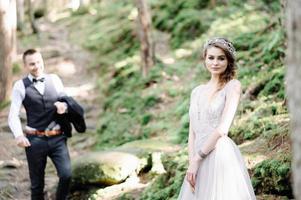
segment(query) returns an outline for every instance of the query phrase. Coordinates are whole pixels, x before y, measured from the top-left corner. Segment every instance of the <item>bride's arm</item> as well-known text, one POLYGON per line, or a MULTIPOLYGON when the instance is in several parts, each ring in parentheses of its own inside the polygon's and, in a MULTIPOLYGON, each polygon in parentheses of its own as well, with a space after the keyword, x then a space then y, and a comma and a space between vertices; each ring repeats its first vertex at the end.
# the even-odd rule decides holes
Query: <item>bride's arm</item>
POLYGON ((189 125, 188 142, 188 154, 189 162, 190 164, 192 160, 195 153, 194 150, 194 146, 195 134, 193 130, 191 120, 192 106, 192 102, 193 102, 197 92, 198 88, 199 87, 197 87, 193 89, 190 95, 189 112, 189 125))
POLYGON ((193 192, 194 190, 194 188, 196 179, 197 169, 198 169, 201 158, 200 157, 195 151, 194 153, 194 148, 195 134, 193 130, 191 121, 192 103, 193 102, 192 99, 194 98, 196 91, 196 89, 194 89, 191 94, 189 112, 189 127, 188 146, 188 152, 189 164, 186 175, 186 179, 189 183, 191 185, 193 192))
POLYGON ((199 152, 198 152, 201 157, 205 157, 208 154, 214 149, 217 142, 219 138, 225 135, 227 135, 233 120, 239 103, 241 91, 241 85, 239 81, 237 80, 232 80, 227 84, 229 84, 227 89, 226 87, 226 100, 225 105, 220 123, 218 126, 205 142, 204 145, 199 152))
POLYGON ((195 134, 192 129, 191 123, 189 123, 189 130, 188 145, 188 153, 189 163, 191 163, 194 153, 194 149, 193 146, 195 138, 195 134))

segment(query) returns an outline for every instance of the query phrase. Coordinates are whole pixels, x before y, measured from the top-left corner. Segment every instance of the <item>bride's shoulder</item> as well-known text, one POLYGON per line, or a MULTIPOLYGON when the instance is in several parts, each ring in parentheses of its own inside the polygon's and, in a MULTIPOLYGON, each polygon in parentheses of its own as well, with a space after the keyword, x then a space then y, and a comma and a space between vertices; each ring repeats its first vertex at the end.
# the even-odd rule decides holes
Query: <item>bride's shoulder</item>
POLYGON ((233 79, 229 81, 226 86, 228 88, 226 88, 229 92, 229 90, 233 91, 237 91, 240 92, 241 90, 241 83, 240 81, 236 79, 233 79))
POLYGON ((234 79, 230 80, 227 84, 228 87, 235 87, 233 88, 241 87, 241 82, 240 81, 236 79, 234 79))
POLYGON ((205 84, 201 84, 197 86, 192 89, 191 96, 195 96, 196 93, 203 88, 205 84))
POLYGON ((229 81, 228 84, 230 85, 237 86, 241 86, 241 82, 237 79, 233 79, 229 81))

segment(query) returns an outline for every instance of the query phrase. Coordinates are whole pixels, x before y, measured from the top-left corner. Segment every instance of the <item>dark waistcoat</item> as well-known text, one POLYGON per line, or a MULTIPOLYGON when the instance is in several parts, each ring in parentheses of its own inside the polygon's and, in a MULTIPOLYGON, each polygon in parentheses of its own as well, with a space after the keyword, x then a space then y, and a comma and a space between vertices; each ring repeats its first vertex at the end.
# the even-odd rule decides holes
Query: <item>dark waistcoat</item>
POLYGON ((50 123, 55 120, 55 116, 56 110, 54 104, 57 100, 59 96, 55 88, 51 78, 49 75, 45 75, 45 86, 44 95, 40 94, 28 77, 24 78, 23 81, 25 88, 25 97, 23 101, 23 106, 25 107, 27 118, 27 125, 38 130, 45 130, 50 123))

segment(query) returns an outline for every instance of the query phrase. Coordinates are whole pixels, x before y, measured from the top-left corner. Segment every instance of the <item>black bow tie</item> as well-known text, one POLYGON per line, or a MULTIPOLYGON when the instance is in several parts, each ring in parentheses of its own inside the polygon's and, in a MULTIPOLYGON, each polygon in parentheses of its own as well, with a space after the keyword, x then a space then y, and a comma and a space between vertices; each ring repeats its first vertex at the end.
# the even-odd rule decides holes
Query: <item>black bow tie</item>
POLYGON ((33 78, 33 83, 36 83, 40 81, 40 82, 44 82, 45 78, 39 78, 41 79, 33 78))

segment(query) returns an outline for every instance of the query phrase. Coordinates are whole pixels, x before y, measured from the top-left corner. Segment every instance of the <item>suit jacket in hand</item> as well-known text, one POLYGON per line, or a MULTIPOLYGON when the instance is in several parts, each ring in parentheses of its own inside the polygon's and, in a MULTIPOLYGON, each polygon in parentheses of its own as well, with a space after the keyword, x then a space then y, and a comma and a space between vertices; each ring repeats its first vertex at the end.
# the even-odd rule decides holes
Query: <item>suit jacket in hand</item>
POLYGON ((82 107, 71 97, 67 96, 61 96, 63 97, 59 97, 58 101, 67 103, 68 107, 68 112, 64 114, 57 114, 56 118, 56 122, 61 125, 61 129, 67 137, 71 137, 72 135, 72 128, 71 124, 73 125, 77 132, 81 133, 85 132, 86 128, 86 125, 84 117, 84 111, 82 107))

